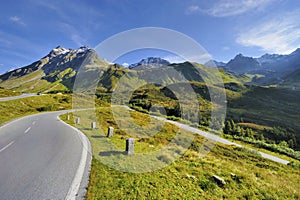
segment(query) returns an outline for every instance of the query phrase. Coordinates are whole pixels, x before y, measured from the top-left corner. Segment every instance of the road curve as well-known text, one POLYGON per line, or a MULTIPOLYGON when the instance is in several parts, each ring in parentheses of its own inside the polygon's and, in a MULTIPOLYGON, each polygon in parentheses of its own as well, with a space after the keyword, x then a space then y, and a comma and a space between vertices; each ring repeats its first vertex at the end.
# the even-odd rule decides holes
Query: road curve
POLYGON ((58 116, 68 111, 53 112, 38 114, 25 117, 15 120, 0 127, 0 199, 18 200, 20 199, 24 200, 57 199, 83 199, 88 180, 89 171, 91 158, 89 141, 83 134, 76 129, 68 125, 58 118, 58 116))
MULTIPOLYGON (((214 134, 209 133, 204 131, 202 131, 196 128, 191 127, 187 125, 179 123, 174 121, 168 120, 166 120, 166 121, 175 125, 185 130, 193 132, 198 134, 206 138, 214 141, 217 142, 228 145, 232 145, 240 147, 243 147, 242 145, 235 143, 220 137, 214 134)), ((251 149, 250 150, 259 154, 264 158, 271 160, 278 163, 284 164, 288 164, 290 162, 288 161, 272 155, 246 147, 245 148, 251 149)), ((154 117, 160 120, 162 120, 165 118, 158 117, 154 117)))
POLYGON ((0 98, 0 102, 5 101, 16 100, 17 99, 29 97, 35 96, 39 96, 36 94, 21 94, 23 95, 16 96, 6 97, 0 98))
MULTIPOLYGON (((151 116, 158 120, 168 122, 177 126, 182 129, 196 133, 204 137, 213 141, 228 145, 232 145, 240 147, 244 147, 242 145, 232 142, 216 135, 211 133, 206 132, 190 126, 177 122, 170 120, 165 119, 165 118, 152 115, 151 116)), ((259 151, 246 147, 245 147, 259 154, 264 158, 271 160, 278 163, 284 164, 288 164, 289 162, 288 160, 282 159, 278 157, 272 155, 259 151)), ((134 111, 136 111, 127 106, 121 106, 130 110, 134 111)), ((119 105, 115 105, 113 106, 117 106, 119 105)))

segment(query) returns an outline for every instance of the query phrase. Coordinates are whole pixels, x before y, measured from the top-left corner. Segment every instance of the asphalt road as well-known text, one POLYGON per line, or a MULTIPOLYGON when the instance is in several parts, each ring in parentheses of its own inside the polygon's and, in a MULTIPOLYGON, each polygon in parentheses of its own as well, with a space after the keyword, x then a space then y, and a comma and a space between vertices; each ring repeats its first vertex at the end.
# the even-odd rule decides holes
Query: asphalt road
POLYGON ((87 152, 90 152, 90 146, 88 141, 82 133, 61 121, 57 116, 67 111, 60 111, 27 116, 11 122, 0 127, 0 200, 18 200, 67 199, 82 199, 88 182, 88 173, 90 165, 91 155, 87 152))
POLYGON ((36 94, 21 94, 23 95, 8 97, 0 98, 0 102, 3 101, 16 100, 17 99, 29 97, 35 96, 39 96, 36 94))

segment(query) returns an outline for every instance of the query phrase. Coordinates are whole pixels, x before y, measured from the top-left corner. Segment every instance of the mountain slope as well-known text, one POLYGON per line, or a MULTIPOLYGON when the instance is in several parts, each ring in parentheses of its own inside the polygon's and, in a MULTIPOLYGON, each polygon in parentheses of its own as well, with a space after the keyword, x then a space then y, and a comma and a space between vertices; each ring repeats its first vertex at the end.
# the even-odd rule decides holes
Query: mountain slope
POLYGON ((292 74, 300 70, 300 47, 291 53, 287 55, 273 54, 265 54, 261 56, 256 58, 245 56, 241 54, 237 55, 227 63, 219 62, 212 60, 206 63, 205 65, 210 66, 217 66, 222 68, 226 71, 247 77, 244 81, 244 83, 256 85, 265 86, 276 85, 280 87, 287 88, 295 89, 295 85, 290 83, 292 82, 288 79, 294 77, 292 74))
POLYGON ((73 84, 76 73, 83 63, 89 58, 88 61, 90 63, 84 63, 85 65, 94 63, 93 64, 98 66, 107 65, 109 64, 102 60, 97 56, 95 51, 90 48, 85 46, 80 48, 76 50, 68 49, 68 50, 60 46, 59 46, 54 49, 50 51, 50 53, 38 61, 35 62, 30 65, 11 71, 0 76, 0 86, 5 88, 12 89, 22 92, 39 92, 62 91, 68 91, 72 89, 73 84))
MULTIPOLYGON (((120 84, 125 84, 128 90, 130 88, 135 88, 136 84, 137 84, 136 79, 144 83, 144 84, 151 83, 163 85, 168 85, 181 82, 204 82, 204 80, 208 81, 208 77, 214 77, 215 70, 209 67, 195 63, 185 62, 183 63, 175 63, 167 65, 167 66, 142 69, 145 65, 139 65, 140 69, 139 70, 124 68, 119 65, 110 65, 100 78, 98 90, 102 92, 109 91, 107 92, 112 92, 116 86, 120 78, 122 79, 120 84)), ((224 70, 220 69, 219 74, 225 84, 230 82, 241 83, 240 77, 230 73, 225 72, 224 70)), ((214 80, 209 80, 212 82, 214 80)))

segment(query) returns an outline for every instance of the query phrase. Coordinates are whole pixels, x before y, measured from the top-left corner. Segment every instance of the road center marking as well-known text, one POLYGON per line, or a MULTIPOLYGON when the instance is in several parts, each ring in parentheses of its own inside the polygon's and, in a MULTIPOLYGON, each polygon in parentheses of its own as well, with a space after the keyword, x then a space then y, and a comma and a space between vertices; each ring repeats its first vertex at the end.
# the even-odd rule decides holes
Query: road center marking
POLYGON ((24 133, 28 133, 31 128, 32 127, 28 127, 25 131, 24 133))
POLYGON ((11 141, 10 143, 1 149, 0 148, 0 153, 6 149, 14 143, 14 141, 11 141))
POLYGON ((35 125, 36 121, 34 121, 33 120, 32 125, 35 125))

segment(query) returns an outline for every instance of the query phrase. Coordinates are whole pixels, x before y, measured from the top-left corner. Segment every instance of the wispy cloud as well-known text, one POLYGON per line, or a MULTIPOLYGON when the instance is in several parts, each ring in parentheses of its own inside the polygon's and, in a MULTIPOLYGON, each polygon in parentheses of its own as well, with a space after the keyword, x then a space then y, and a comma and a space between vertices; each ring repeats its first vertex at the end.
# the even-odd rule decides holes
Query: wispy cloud
POLYGON ((22 58, 29 59, 29 54, 32 53, 39 55, 44 48, 43 45, 33 42, 32 41, 27 39, 22 36, 20 36, 10 33, 4 32, 0 30, 0 50, 3 56, 4 53, 22 58))
POLYGON ((259 47, 263 50, 271 53, 275 53, 286 54, 290 53, 300 46, 300 26, 299 19, 300 15, 299 10, 296 12, 288 13, 277 15, 277 17, 267 20, 262 23, 256 24, 252 27, 244 30, 237 36, 236 42, 244 46, 252 46, 259 47))
POLYGON ((60 23, 60 25, 62 29, 63 33, 69 36, 70 36, 70 38, 76 45, 81 46, 85 45, 87 44, 87 40, 81 36, 80 32, 74 27, 71 25, 67 23, 60 23))
POLYGON ((199 13, 203 13, 216 17, 225 17, 239 15, 247 12, 251 10, 261 10, 270 3, 275 0, 219 0, 210 7, 208 8, 201 8, 200 6, 194 5, 188 7, 186 11, 188 14, 199 13))
POLYGON ((231 50, 230 49, 230 47, 226 46, 225 46, 221 49, 225 51, 231 50))
POLYGON ((186 9, 186 13, 189 14, 198 13, 196 12, 201 12, 204 10, 200 8, 200 7, 196 5, 192 5, 190 6, 186 9))
POLYGON ((9 22, 10 21, 13 23, 20 24, 18 25, 26 26, 26 25, 22 20, 20 17, 16 16, 12 16, 9 18, 9 22))
POLYGON ((179 56, 171 55, 173 56, 167 56, 162 58, 172 63, 181 63, 186 61, 186 60, 179 56))
POLYGON ((74 4, 71 0, 67 0, 69 7, 62 7, 59 2, 53 3, 49 3, 41 1, 36 1, 36 5, 40 7, 44 8, 53 13, 57 16, 54 20, 58 21, 55 23, 64 35, 67 35, 71 41, 72 41, 78 46, 87 45, 87 39, 85 38, 91 37, 92 33, 100 27, 98 19, 103 16, 102 12, 99 12, 99 9, 95 9, 94 7, 89 4, 84 3, 74 4))

